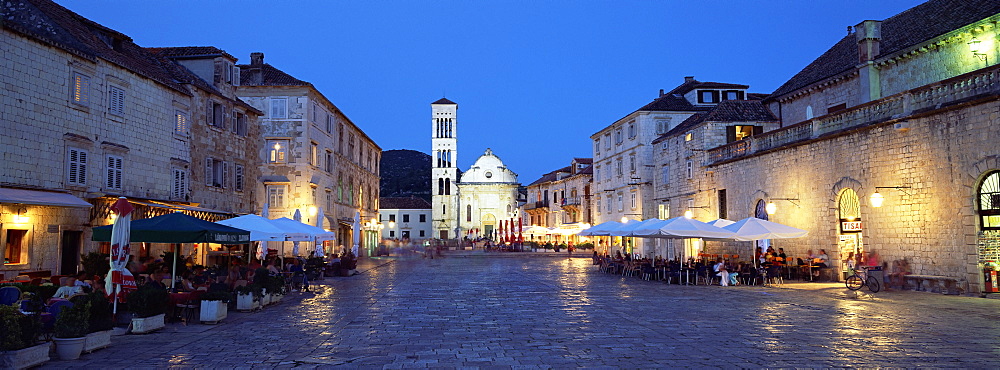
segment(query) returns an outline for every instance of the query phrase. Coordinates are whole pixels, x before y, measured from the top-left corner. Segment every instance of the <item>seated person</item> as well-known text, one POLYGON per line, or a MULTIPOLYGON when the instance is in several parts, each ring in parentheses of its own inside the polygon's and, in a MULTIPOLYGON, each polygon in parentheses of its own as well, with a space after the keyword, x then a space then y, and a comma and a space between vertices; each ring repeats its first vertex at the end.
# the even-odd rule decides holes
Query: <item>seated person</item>
POLYGON ((910 269, 908 263, 906 259, 898 260, 893 262, 892 270, 889 275, 889 282, 890 287, 897 287, 900 289, 904 289, 906 286, 906 281, 905 283, 906 276, 910 274, 910 269))
POLYGON ((71 297, 77 294, 83 294, 81 287, 76 285, 76 278, 71 276, 72 277, 65 277, 61 278, 61 285, 53 296, 55 298, 69 299, 71 297))
POLYGON ((813 265, 815 268, 813 272, 813 276, 817 278, 820 274, 820 270, 829 267, 827 263, 828 261, 828 257, 825 249, 820 249, 820 253, 813 257, 813 265))
POLYGON ((88 281, 88 276, 86 272, 81 272, 77 274, 75 284, 76 286, 80 287, 81 291, 85 293, 89 293, 93 291, 93 287, 88 281))

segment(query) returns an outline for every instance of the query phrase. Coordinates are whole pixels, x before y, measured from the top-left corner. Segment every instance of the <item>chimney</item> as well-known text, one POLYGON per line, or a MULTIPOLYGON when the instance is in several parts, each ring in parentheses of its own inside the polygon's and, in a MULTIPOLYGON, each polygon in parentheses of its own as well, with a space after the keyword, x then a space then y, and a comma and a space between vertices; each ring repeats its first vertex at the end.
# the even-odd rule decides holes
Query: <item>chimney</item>
POLYGON ((661 97, 665 95, 664 89, 660 89, 659 92, 659 97, 661 97))
POLYGON ((254 52, 250 54, 251 61, 251 65, 258 66, 263 64, 264 54, 261 52, 254 52))
POLYGON ((685 83, 692 82, 695 80, 694 77, 695 76, 685 76, 684 79, 685 83))
POLYGON ((871 61, 880 53, 881 25, 881 21, 871 20, 866 20, 854 27, 856 39, 858 43, 859 59, 859 63, 863 63, 871 61))

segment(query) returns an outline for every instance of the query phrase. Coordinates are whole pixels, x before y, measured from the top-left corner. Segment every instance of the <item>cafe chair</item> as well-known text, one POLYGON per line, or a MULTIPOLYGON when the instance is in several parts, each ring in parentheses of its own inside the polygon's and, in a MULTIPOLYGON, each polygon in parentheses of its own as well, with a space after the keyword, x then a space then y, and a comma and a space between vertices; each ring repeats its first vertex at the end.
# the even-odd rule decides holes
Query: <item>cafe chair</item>
POLYGON ((773 286, 780 287, 783 282, 781 271, 781 266, 773 265, 766 268, 765 273, 764 286, 773 286))
POLYGON ((21 292, 19 288, 12 286, 8 286, 0 288, 0 305, 12 305, 19 301, 21 297, 21 292))

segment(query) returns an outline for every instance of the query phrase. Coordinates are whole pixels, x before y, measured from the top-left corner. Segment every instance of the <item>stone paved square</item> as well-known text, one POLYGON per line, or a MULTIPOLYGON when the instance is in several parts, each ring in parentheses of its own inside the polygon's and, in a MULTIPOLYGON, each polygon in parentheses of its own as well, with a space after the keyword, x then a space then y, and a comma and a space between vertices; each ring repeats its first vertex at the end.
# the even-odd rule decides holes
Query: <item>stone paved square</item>
POLYGON ((378 259, 370 261, 367 272, 348 278, 325 278, 313 293, 291 293, 283 302, 254 313, 233 313, 221 325, 173 324, 154 334, 115 336, 110 348, 87 354, 76 361, 51 361, 42 368, 150 368, 183 367, 239 368, 339 367, 354 368, 515 368, 519 369, 593 367, 639 368, 662 367, 933 367, 1000 368, 1000 304, 999 300, 912 292, 884 292, 871 297, 849 298, 841 284, 787 283, 781 288, 697 286, 681 286, 599 273, 588 258, 529 257, 502 255, 454 255, 441 259, 378 259))

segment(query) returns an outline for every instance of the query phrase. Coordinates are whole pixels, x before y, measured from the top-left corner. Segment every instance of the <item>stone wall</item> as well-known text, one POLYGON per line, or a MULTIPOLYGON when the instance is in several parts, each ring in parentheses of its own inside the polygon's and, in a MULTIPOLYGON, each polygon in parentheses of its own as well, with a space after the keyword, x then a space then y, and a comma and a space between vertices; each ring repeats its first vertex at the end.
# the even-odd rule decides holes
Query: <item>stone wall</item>
POLYGON ((734 220, 751 214, 758 199, 795 198, 795 202, 778 202, 779 210, 770 220, 808 230, 809 237, 774 241, 774 247, 784 247, 790 256, 803 256, 807 250, 827 249, 835 267, 843 257, 837 254, 838 230, 837 196, 845 187, 856 191, 861 201, 862 241, 866 250, 876 250, 886 262, 906 258, 915 274, 954 276, 968 281, 972 292, 979 288, 976 241, 979 226, 975 214, 975 194, 980 175, 999 166, 996 160, 996 143, 1000 142, 1000 132, 992 125, 1000 115, 1000 102, 991 98, 907 119, 910 129, 896 129, 891 122, 809 143, 709 167, 713 171, 717 189, 728 189, 729 208, 734 220), (880 208, 870 206, 868 199, 877 187, 892 187, 908 185, 909 189, 881 189, 886 204, 880 208))

